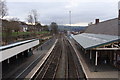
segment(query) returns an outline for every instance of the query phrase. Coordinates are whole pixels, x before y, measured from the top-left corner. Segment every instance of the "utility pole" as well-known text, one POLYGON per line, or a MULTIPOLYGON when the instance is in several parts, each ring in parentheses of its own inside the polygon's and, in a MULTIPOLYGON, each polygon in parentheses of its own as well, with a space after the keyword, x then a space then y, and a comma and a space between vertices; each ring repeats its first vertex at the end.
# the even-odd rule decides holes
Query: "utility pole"
POLYGON ((71 11, 69 11, 69 19, 70 29, 71 31, 71 11))
POLYGON ((69 23, 71 27, 71 11, 69 11, 69 23))

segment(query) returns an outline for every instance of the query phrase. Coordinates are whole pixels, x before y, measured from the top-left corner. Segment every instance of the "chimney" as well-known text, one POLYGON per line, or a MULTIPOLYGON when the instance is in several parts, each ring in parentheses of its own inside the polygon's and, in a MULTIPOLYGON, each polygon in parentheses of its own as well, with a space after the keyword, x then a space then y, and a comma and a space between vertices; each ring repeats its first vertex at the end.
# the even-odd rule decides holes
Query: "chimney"
POLYGON ((99 23, 99 19, 96 19, 95 22, 95 24, 98 24, 99 23))

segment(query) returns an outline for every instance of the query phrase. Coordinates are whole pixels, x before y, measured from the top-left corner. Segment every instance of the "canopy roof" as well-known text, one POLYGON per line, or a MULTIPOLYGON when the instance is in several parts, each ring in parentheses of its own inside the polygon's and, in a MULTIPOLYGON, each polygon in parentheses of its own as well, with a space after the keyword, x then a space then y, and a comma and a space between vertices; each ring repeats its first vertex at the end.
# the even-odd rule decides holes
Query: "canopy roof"
POLYGON ((120 36, 109 35, 99 34, 95 34, 85 33, 81 33, 83 34, 76 35, 72 35, 72 36, 74 39, 75 40, 85 49, 89 49, 98 47, 104 45, 111 43, 116 42, 120 40, 120 36))
POLYGON ((0 50, 3 50, 11 48, 17 46, 27 43, 37 40, 38 39, 31 39, 33 40, 29 40, 18 42, 11 44, 3 46, 0 46, 0 50))

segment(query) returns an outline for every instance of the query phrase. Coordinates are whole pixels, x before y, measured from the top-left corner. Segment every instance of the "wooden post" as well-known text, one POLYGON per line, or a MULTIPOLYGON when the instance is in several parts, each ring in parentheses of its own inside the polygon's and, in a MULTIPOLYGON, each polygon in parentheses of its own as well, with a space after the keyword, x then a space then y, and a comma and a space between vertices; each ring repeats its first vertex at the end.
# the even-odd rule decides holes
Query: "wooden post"
POLYGON ((116 57, 117 55, 115 51, 114 52, 114 64, 116 67, 116 57))
POLYGON ((16 54, 16 60, 18 58, 16 54))
POLYGON ((92 51, 90 49, 90 61, 92 58, 92 51))
POLYGON ((85 49, 85 53, 86 55, 86 51, 85 49))
POLYGON ((23 55, 24 55, 23 51, 22 54, 23 55))
POLYGON ((96 50, 96 54, 95 65, 96 67, 98 64, 98 52, 96 50))
POLYGON ((98 52, 96 51, 95 63, 95 72, 97 72, 97 68, 98 62, 98 52))
POLYGON ((8 65, 10 62, 8 58, 8 60, 8 65))
POLYGON ((30 52, 29 48, 28 50, 28 54, 30 52))

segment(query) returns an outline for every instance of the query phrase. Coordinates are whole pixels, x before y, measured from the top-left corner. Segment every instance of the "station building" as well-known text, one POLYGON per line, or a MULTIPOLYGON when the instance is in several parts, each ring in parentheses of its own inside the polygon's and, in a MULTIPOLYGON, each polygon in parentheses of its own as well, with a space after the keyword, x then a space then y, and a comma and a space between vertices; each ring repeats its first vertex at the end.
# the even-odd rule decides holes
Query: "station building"
POLYGON ((88 61, 92 61, 94 63, 89 63, 95 66, 102 65, 106 65, 112 67, 116 67, 114 68, 120 69, 120 30, 119 32, 120 27, 118 22, 119 21, 118 18, 114 18, 116 19, 111 19, 106 21, 100 22, 99 23, 99 19, 97 19, 95 20, 95 24, 90 24, 92 25, 87 26, 87 28, 84 33, 76 35, 73 35, 72 37, 75 42, 75 43, 78 47, 81 52, 82 50, 82 53, 88 61))

